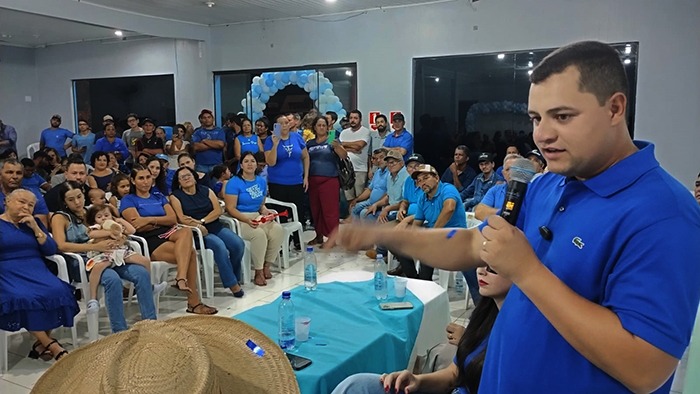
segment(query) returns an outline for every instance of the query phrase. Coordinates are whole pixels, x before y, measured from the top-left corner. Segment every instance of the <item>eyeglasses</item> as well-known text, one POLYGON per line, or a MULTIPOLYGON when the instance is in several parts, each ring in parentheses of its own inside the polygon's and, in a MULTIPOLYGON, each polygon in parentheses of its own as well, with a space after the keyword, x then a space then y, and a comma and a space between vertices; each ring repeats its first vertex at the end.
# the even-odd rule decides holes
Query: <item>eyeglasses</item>
POLYGON ((187 180, 193 179, 193 178, 192 174, 186 174, 182 176, 179 176, 178 179, 182 181, 187 180))
POLYGON ((492 274, 497 275, 499 274, 491 268, 491 267, 487 265, 485 268, 486 271, 492 274))

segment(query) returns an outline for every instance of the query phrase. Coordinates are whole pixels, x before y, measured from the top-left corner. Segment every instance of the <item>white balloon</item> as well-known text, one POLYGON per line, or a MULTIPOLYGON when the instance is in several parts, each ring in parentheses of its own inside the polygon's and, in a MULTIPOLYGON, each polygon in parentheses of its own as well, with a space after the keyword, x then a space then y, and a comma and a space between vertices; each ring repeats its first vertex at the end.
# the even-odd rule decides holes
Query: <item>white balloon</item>
POLYGON ((310 83, 308 83, 303 86, 305 87, 303 87, 306 92, 310 92, 312 90, 311 87, 310 83))
POLYGON ((267 86, 265 82, 265 79, 263 78, 259 78, 258 83, 262 88, 263 86, 263 88, 267 86))
POLYGON ((246 108, 247 104, 247 100, 244 98, 241 102, 241 106, 244 108, 246 108))
POLYGON ((323 93, 323 95, 328 96, 334 96, 334 94, 332 90, 330 89, 326 89, 323 93))
POLYGON ((295 83, 297 82, 298 78, 296 72, 291 72, 289 76, 289 78, 290 82, 295 83))
POLYGON ((269 93, 270 91, 270 87, 269 87, 266 85, 262 87, 262 91, 265 93, 269 93))
POLYGON ((254 77, 252 81, 254 85, 255 84, 258 84, 260 79, 262 79, 258 76, 257 76, 255 77, 254 77))

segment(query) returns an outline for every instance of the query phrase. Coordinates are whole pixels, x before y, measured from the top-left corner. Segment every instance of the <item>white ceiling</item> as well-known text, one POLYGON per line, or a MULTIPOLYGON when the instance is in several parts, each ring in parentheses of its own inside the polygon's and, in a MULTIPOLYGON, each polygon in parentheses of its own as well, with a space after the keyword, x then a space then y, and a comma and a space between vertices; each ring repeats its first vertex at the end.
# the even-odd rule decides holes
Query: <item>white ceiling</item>
POLYGON ((211 0, 217 4, 209 9, 205 4, 205 0, 80 0, 85 3, 162 18, 208 25, 217 25, 253 21, 326 15, 355 12, 382 8, 434 3, 455 0, 340 0, 330 3, 325 0, 211 0))
MULTIPOLYGON (((114 29, 28 13, 0 8, 0 44, 25 47, 40 47, 65 43, 98 40, 114 40, 118 39, 114 34, 114 29)), ((136 33, 124 32, 124 37, 134 37, 136 33)))

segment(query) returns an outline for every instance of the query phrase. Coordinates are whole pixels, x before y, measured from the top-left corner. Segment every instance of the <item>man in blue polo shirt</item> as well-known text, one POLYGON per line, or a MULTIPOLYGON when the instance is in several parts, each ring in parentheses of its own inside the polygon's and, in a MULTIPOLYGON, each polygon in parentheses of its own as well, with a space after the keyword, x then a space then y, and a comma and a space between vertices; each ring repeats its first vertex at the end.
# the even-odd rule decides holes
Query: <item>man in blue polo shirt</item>
POLYGON ((60 127, 62 120, 61 116, 55 113, 50 120, 50 127, 43 130, 40 136, 40 148, 42 150, 46 147, 55 148, 61 157, 66 157, 66 150, 71 144, 66 140, 73 138, 74 133, 66 129, 60 127))
POLYGON ((404 128, 405 122, 404 114, 397 113, 392 116, 392 127, 393 133, 389 134, 384 141, 384 147, 388 150, 393 150, 398 152, 403 156, 404 162, 413 154, 413 136, 404 128))
POLYGON ((368 213, 368 208, 373 204, 378 201, 386 194, 387 188, 387 179, 389 172, 387 168, 385 158, 387 151, 385 148, 379 148, 374 151, 372 155, 372 162, 377 168, 373 177, 369 184, 358 197, 350 203, 350 209, 354 218, 365 219, 368 213))
POLYGON ((700 299, 700 208, 686 188, 658 165, 652 143, 631 140, 626 121, 628 87, 625 70, 617 51, 605 43, 587 41, 564 46, 544 58, 530 76, 529 112, 534 128, 533 138, 547 162, 549 172, 537 178, 528 188, 516 228, 499 216, 490 216, 481 228, 454 232, 443 230, 408 231, 404 230, 345 226, 333 240, 353 250, 377 242, 440 268, 456 270, 487 264, 491 270, 513 282, 490 335, 478 393, 588 393, 669 392, 674 370, 688 345, 700 299), (659 209, 658 201, 674 201, 659 209))
POLYGON ((104 132, 104 136, 96 141, 93 150, 95 152, 101 151, 107 153, 114 153, 119 163, 123 164, 130 155, 130 152, 125 142, 121 139, 116 137, 116 129, 114 123, 108 122, 105 127, 104 132))
MULTIPOLYGON (((423 191, 423 195, 419 198, 415 215, 407 217, 398 225, 405 228, 411 221, 413 226, 431 228, 466 228, 466 214, 461 205, 461 199, 457 190, 453 185, 441 182, 437 170, 429 164, 422 164, 415 169, 411 176, 416 183, 423 191)), ((419 272, 416 272, 414 260, 406 255, 395 253, 400 263, 404 275, 410 278, 415 278, 432 281, 433 267, 421 262, 419 272)), ((474 273, 474 283, 476 283, 476 277, 474 273)))
POLYGON ((196 170, 200 172, 209 173, 215 165, 223 163, 223 154, 226 143, 226 137, 224 131, 219 127, 215 125, 212 110, 204 109, 200 112, 199 119, 201 126, 195 130, 192 139, 196 156, 196 170))
MULTIPOLYGON (((21 188, 23 177, 23 165, 15 159, 9 159, 4 161, 0 162, 0 214, 4 213, 5 209, 5 197, 15 190, 21 188)), ((49 212, 44 199, 41 193, 30 190, 36 197, 36 204, 34 208, 34 216, 41 221, 44 225, 48 227, 48 216, 49 212)))

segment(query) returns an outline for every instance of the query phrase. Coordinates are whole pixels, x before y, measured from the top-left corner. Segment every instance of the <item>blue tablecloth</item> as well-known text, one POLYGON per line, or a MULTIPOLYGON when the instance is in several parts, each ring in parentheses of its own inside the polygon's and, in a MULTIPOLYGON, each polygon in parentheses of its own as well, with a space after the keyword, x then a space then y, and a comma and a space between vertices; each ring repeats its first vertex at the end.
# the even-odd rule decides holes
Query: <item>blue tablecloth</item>
MULTIPOLYGON (((385 311, 381 310, 374 294, 372 281, 359 282, 335 282, 319 284, 316 291, 306 291, 303 286, 293 288, 291 298, 295 306, 296 316, 309 316, 311 321, 309 342, 297 343, 297 349, 291 353, 311 359, 312 365, 295 373, 303 394, 328 394, 346 377, 359 372, 385 373, 406 368, 422 321, 423 303, 408 290, 404 300, 414 304, 414 309, 385 311)), ((252 325, 276 342, 278 338, 278 305, 281 297, 274 302, 248 310, 233 317, 252 325)), ((389 295, 394 294, 393 278, 389 278, 389 295)), ((390 297, 387 301, 399 301, 390 297)))

